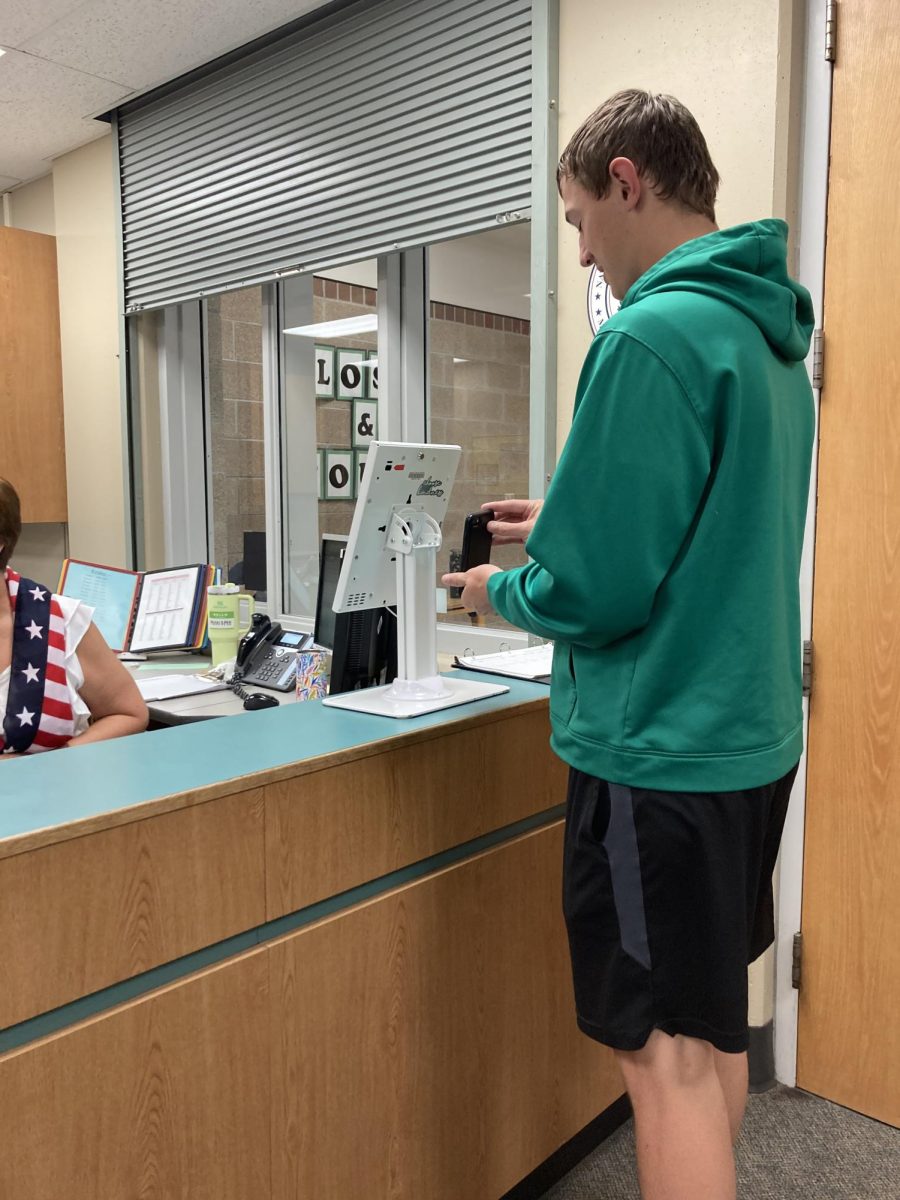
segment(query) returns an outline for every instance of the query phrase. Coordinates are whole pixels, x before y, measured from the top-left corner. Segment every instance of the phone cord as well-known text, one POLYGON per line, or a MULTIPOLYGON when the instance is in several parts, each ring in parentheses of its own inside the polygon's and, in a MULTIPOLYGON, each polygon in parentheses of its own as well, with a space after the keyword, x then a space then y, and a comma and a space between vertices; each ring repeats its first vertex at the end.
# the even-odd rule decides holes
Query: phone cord
POLYGON ((248 699, 249 693, 241 686, 244 672, 241 668, 235 667, 229 685, 234 694, 242 701, 248 699))

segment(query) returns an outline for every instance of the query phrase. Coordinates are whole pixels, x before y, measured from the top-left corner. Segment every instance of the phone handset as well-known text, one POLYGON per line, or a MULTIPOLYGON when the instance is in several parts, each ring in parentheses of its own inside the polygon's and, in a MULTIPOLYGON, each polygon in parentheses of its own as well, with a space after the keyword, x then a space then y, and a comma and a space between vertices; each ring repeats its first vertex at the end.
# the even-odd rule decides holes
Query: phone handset
POLYGON ((236 668, 240 669, 244 668, 256 649, 265 643, 276 640, 281 636, 282 630, 280 625, 272 622, 266 613, 253 613, 251 627, 247 634, 243 637, 239 645, 236 658, 236 668))

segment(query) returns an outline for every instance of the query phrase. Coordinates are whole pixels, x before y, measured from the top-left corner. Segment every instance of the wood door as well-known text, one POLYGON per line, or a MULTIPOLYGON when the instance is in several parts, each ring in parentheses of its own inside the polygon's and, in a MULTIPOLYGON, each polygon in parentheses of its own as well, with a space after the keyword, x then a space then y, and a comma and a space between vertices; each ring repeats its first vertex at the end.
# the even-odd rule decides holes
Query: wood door
POLYGON ((900 1127, 900 1022, 896 1019, 900 986, 900 340, 897 329, 900 306, 900 208, 896 193, 900 170, 900 0, 857 0, 841 6, 834 76, 824 315, 826 363, 821 413, 813 626, 815 677, 811 701, 802 923, 804 955, 798 1038, 798 1086, 900 1127))
POLYGON ((67 505, 56 243, 52 236, 2 226, 0 230, 0 411, 3 421, 3 435, 0 439, 0 475, 9 479, 19 493, 24 522, 66 522, 67 505))

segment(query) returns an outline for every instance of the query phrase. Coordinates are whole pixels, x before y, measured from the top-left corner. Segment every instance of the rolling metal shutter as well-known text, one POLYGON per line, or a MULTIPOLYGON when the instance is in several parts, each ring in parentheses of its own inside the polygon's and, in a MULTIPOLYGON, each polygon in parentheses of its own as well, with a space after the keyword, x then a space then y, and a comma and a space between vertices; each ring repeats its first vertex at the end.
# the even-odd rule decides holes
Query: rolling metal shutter
POLYGON ((531 0, 359 0, 173 92, 119 108, 116 115, 121 179, 126 312, 157 307, 299 271, 310 271, 481 230, 531 204, 531 0))

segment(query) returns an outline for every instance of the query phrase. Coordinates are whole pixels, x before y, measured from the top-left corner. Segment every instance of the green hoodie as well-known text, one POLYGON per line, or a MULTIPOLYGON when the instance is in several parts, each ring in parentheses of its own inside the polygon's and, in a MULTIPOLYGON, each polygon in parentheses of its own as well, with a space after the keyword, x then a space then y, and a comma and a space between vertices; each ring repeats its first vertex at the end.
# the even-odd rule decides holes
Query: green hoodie
POLYGON ((563 760, 586 773, 620 784, 667 790, 715 791, 751 788, 776 780, 796 763, 802 750, 799 570, 808 494, 814 420, 811 390, 804 366, 814 321, 809 294, 786 274, 786 224, 767 220, 716 232, 678 246, 641 276, 591 344, 579 381, 571 430, 527 548, 532 563, 490 577, 489 597, 497 612, 524 630, 555 641, 551 696, 552 745, 563 760))

